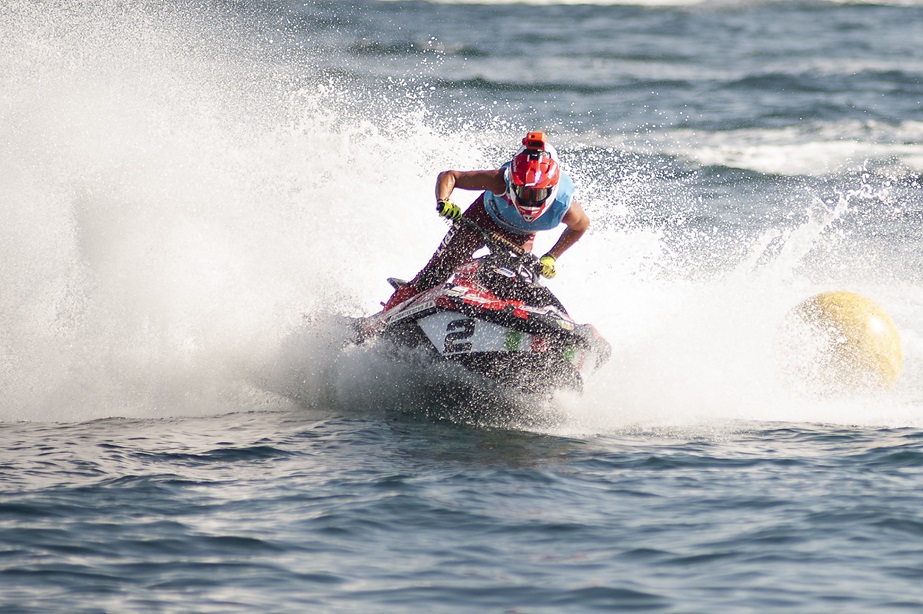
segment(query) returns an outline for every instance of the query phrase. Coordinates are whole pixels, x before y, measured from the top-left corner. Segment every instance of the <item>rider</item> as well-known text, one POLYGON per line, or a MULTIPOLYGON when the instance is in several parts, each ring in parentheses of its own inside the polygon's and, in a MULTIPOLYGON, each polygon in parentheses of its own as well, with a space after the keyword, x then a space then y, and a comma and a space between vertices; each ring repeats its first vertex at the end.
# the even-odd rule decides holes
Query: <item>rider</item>
MULTIPOLYGON (((544 132, 529 132, 522 141, 523 147, 513 158, 498 169, 469 171, 447 170, 438 175, 435 188, 438 214, 456 222, 464 216, 486 230, 497 234, 525 250, 531 250, 536 231, 553 229, 563 222, 567 227, 552 248, 539 259, 542 275, 548 278, 556 276, 556 260, 587 231, 590 221, 582 208, 574 199, 574 186, 569 176, 561 170, 556 150, 546 140, 544 132), (449 199, 455 188, 484 191, 464 212, 449 199)), ((484 237, 464 224, 453 224, 431 259, 413 280, 399 287, 384 305, 383 313, 422 292, 446 281, 454 269, 485 245, 484 237)))

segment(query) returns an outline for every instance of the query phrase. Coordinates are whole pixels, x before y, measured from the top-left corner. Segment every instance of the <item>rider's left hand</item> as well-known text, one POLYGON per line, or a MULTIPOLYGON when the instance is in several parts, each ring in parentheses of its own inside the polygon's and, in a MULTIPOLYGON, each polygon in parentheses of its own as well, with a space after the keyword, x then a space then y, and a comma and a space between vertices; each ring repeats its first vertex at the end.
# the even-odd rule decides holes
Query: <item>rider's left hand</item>
POLYGON ((548 279, 555 277, 556 273, 556 259, 548 253, 539 259, 540 269, 540 273, 543 277, 550 278, 548 279))

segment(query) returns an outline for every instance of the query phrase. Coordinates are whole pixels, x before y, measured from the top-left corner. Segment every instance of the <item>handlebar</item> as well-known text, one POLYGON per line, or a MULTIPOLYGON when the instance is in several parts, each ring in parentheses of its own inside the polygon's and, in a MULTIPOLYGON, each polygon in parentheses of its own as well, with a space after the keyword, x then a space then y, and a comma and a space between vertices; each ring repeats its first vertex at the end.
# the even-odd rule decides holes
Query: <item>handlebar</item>
POLYGON ((533 284, 538 284, 541 266, 537 257, 531 252, 511 242, 497 233, 488 231, 469 218, 462 217, 457 223, 462 222, 480 234, 493 255, 501 257, 509 261, 510 268, 515 272, 525 277, 533 284))

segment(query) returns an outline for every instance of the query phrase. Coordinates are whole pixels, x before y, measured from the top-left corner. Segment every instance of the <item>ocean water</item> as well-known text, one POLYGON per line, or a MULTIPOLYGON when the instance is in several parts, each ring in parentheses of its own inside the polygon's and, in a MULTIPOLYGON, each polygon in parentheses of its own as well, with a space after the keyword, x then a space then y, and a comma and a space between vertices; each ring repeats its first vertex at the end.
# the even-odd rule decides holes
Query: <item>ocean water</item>
POLYGON ((915 612, 923 610, 923 52, 923 4, 913 1, 628 0, 624 2, 312 1, 119 2, 103 0, 7 0, 0 12, 0 610, 12 612, 292 612, 915 612), (390 293, 385 278, 414 275, 447 230, 431 209, 434 175, 445 168, 491 168, 509 158, 525 130, 546 130, 575 182, 593 227, 562 259, 551 287, 578 320, 592 322, 613 345, 612 360, 577 394, 537 400, 490 390, 466 397, 440 395, 445 377, 412 356, 397 362, 385 349, 344 347, 341 317, 371 314, 390 293), (790 378, 805 345, 785 328, 787 314, 804 299, 828 289, 855 292, 873 299, 893 318, 901 338, 904 371, 888 390, 814 389, 790 378))

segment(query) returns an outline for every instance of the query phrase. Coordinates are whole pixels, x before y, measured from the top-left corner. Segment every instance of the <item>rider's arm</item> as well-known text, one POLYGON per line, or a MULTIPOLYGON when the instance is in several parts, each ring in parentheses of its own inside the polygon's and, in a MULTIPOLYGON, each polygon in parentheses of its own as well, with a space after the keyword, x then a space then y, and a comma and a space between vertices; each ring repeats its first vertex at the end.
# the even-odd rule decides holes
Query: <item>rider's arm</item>
POLYGON ((556 259, 581 238, 589 227, 590 221, 583 209, 577 202, 572 202, 568 210, 563 217, 562 221, 567 227, 554 245, 547 253, 556 259))
POLYGON ((506 186, 503 170, 497 169, 495 170, 485 170, 465 171, 449 170, 439 173, 435 187, 435 194, 437 201, 449 199, 454 189, 477 190, 489 190, 497 195, 505 192, 506 186))

